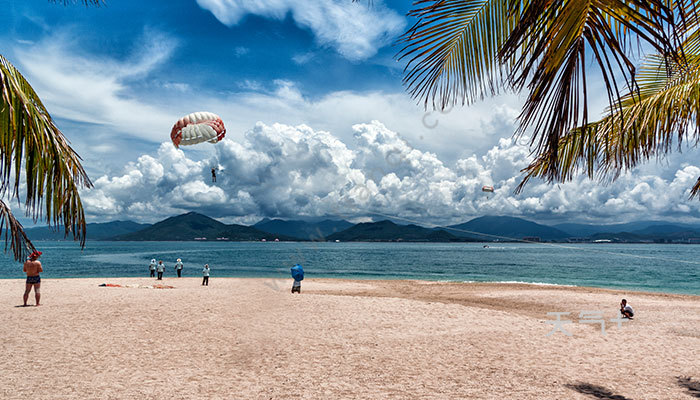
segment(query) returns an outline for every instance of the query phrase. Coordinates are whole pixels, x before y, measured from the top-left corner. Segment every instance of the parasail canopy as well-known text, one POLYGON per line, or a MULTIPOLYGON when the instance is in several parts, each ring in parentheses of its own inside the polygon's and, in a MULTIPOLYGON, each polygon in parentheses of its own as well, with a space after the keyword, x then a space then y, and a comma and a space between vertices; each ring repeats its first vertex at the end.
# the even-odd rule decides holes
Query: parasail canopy
POLYGON ((482 189, 483 192, 489 192, 493 193, 494 191, 494 187, 492 186, 483 186, 482 189))
POLYGON ((224 138, 226 131, 223 121, 219 116, 210 112, 203 111, 189 114, 176 122, 171 131, 171 139, 176 148, 182 145, 193 145, 207 141, 211 143, 216 143, 224 138))
POLYGON ((291 274, 294 280, 296 281, 300 281, 304 279, 304 272, 302 266, 298 264, 295 265, 295 266, 291 268, 291 274))

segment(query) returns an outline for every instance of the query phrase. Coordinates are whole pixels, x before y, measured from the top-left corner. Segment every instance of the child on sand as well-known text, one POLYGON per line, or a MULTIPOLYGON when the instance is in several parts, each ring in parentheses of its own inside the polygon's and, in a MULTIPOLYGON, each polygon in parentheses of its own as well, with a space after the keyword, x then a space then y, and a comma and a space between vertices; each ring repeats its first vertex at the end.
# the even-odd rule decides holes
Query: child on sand
POLYGON ((202 285, 204 285, 208 286, 208 282, 210 273, 210 269, 207 263, 205 265, 202 271, 203 277, 202 285))

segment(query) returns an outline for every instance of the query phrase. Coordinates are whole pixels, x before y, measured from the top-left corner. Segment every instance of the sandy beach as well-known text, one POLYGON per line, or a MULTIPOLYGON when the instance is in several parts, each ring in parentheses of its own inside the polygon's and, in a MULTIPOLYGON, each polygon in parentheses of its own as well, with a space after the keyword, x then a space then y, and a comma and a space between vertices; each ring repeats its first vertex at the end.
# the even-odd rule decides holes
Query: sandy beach
POLYGON ((700 398, 700 297, 585 288, 508 284, 441 283, 409 281, 304 280, 301 295, 290 295, 291 280, 213 278, 209 287, 202 287, 200 278, 166 278, 163 283, 175 289, 113 288, 98 287, 100 283, 151 285, 157 281, 145 278, 43 280, 41 307, 20 307, 24 281, 0 279, 0 337, 0 398, 7 399, 434 399, 685 399, 700 398), (633 322, 613 323, 621 297, 626 297, 637 313, 633 322), (582 323, 581 311, 603 311, 605 336, 599 323, 582 323), (555 331, 550 312, 570 312, 560 318, 572 322, 560 326, 572 336, 555 331))

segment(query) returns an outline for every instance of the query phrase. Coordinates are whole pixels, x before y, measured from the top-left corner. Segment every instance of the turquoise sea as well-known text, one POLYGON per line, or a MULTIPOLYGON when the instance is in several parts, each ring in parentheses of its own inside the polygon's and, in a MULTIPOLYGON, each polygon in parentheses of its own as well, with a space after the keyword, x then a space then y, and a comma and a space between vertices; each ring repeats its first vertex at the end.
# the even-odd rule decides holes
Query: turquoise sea
MULTIPOLYGON (((487 248, 478 243, 390 243, 218 242, 89 242, 82 251, 76 242, 35 242, 36 247, 44 253, 41 258, 45 271, 42 275, 43 279, 95 277, 148 277, 148 265, 151 258, 162 259, 167 267, 165 277, 174 276, 174 262, 181 257, 185 265, 184 276, 201 276, 201 268, 207 262, 212 268, 212 277, 255 277, 288 278, 290 267, 297 263, 302 264, 307 277, 366 279, 417 279, 439 281, 518 282, 615 288, 700 295, 700 245, 650 244, 549 244, 489 243, 487 248)), ((22 266, 6 254, 0 258, 0 278, 23 278, 22 266)))

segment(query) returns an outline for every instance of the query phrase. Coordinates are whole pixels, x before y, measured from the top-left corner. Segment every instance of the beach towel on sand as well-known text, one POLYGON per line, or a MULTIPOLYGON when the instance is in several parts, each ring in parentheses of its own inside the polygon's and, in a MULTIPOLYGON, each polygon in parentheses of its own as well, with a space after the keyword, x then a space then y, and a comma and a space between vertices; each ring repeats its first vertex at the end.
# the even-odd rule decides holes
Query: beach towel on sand
POLYGON ((102 287, 108 287, 131 288, 137 288, 160 289, 172 289, 176 288, 174 286, 159 284, 150 285, 146 286, 142 285, 136 285, 132 284, 128 285, 124 285, 105 283, 103 283, 97 286, 102 287))

